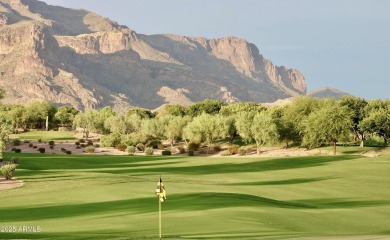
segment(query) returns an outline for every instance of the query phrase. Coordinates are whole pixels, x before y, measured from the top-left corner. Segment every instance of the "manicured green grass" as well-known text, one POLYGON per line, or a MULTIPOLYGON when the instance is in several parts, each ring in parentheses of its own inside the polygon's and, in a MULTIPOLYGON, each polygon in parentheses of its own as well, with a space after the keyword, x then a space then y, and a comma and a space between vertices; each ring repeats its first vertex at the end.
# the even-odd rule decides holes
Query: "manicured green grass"
POLYGON ((69 140, 76 140, 75 136, 74 138, 75 132, 69 131, 30 131, 32 132, 28 132, 15 135, 16 138, 23 140, 36 140, 41 139, 42 141, 57 140, 57 141, 64 140, 62 141, 69 140))
POLYGON ((319 239, 341 239, 390 238, 390 153, 373 159, 354 155, 271 158, 216 158, 161 156, 92 156, 19 154, 22 160, 15 177, 24 180, 24 185, 17 189, 1 191, 0 226, 40 226, 41 233, 0 233, 0 238, 65 239, 158 239, 158 203, 154 192, 161 173, 169 198, 163 205, 163 239, 319 239))

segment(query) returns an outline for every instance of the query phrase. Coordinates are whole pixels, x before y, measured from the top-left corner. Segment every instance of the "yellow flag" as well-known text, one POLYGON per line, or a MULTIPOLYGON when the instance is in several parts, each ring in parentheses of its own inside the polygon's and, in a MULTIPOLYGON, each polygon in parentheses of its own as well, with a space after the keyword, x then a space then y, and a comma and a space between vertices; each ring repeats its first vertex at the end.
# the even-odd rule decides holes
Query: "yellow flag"
POLYGON ((157 182, 156 194, 158 198, 159 196, 160 201, 163 202, 167 199, 166 194, 165 188, 161 178, 160 176, 160 179, 158 183, 157 182))

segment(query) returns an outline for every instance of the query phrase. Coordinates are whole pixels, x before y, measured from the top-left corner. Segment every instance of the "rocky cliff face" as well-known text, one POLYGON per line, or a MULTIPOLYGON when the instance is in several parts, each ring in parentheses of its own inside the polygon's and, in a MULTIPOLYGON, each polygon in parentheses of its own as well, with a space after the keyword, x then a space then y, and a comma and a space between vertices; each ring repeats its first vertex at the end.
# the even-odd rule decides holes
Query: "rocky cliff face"
POLYGON ((3 102, 8 103, 27 103, 35 99, 46 99, 58 105, 70 104, 80 109, 102 107, 108 105, 120 109, 132 106, 155 108, 165 103, 178 103, 185 104, 206 99, 218 99, 229 102, 247 101, 270 102, 282 98, 306 94, 306 84, 303 76, 298 70, 275 66, 261 55, 256 46, 242 39, 231 37, 216 39, 197 38, 173 35, 154 35, 150 36, 139 34, 126 27, 87 11, 51 6, 35 0, 0 0, 0 86, 6 90, 7 95, 3 102))

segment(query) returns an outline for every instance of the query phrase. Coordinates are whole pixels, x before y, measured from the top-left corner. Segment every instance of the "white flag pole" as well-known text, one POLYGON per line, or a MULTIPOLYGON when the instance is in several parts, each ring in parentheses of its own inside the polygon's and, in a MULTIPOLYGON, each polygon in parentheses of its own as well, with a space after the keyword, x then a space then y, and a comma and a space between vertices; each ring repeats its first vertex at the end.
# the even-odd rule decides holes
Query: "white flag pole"
POLYGON ((161 209, 161 203, 160 198, 158 198, 159 204, 159 239, 161 240, 162 238, 162 224, 161 209))

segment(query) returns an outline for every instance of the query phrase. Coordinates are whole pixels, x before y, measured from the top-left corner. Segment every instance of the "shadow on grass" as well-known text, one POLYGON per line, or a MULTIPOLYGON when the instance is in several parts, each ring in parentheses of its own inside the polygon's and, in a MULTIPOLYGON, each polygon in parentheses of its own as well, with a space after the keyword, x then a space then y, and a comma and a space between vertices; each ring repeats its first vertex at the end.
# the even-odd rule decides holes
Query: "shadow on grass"
MULTIPOLYGON (((318 156, 296 157, 288 157, 269 159, 261 159, 256 161, 243 163, 232 163, 212 164, 196 166, 175 166, 175 164, 191 160, 189 157, 155 156, 156 157, 140 156, 57 156, 48 155, 24 154, 18 169, 37 171, 33 174, 45 174, 45 171, 52 172, 59 172, 63 170, 82 171, 113 174, 143 174, 166 173, 189 174, 193 175, 208 174, 238 173, 270 171, 316 167, 326 165, 335 162, 358 159, 360 156, 343 155, 337 156, 318 156)), ((33 173, 26 171, 21 171, 21 176, 26 176, 33 173)), ((291 184, 295 182, 288 183, 283 182, 265 183, 266 184, 291 184)), ((295 179, 296 183, 306 181, 301 179, 295 179)))
MULTIPOLYGON (((215 209, 241 207, 259 207, 306 209, 329 209, 367 207, 372 207, 390 204, 390 201, 361 200, 341 199, 322 199, 289 201, 282 201, 253 195, 232 193, 225 193, 207 192, 205 193, 177 194, 171 195, 164 205, 165 211, 201 211, 215 209)), ((0 222, 15 222, 74 217, 85 216, 108 213, 128 214, 135 213, 145 213, 156 212, 158 208, 157 198, 153 196, 154 197, 91 203, 48 206, 24 207, 0 209, 2 216, 8 216, 0 220, 0 222)))
MULTIPOLYGON (((169 157, 157 156, 153 157, 137 156, 95 156, 73 155, 66 155, 62 156, 52 155, 22 154, 20 154, 21 161, 18 169, 31 170, 59 171, 64 170, 90 170, 106 168, 108 169, 113 168, 113 169, 124 168, 139 168, 151 166, 159 166, 177 163, 182 157, 169 157)), ((6 157, 10 158, 15 155, 8 153, 6 157)))
POLYGON ((207 174, 212 174, 233 173, 258 172, 280 170, 314 167, 322 166, 333 162, 357 159, 360 156, 353 156, 344 155, 340 156, 321 156, 277 158, 276 159, 255 161, 256 162, 242 163, 212 164, 200 166, 177 167, 171 166, 167 167, 149 168, 138 169, 134 168, 128 168, 97 171, 104 173, 123 174, 127 174, 140 172, 149 173, 156 173, 165 172, 183 174, 190 174, 194 175, 207 174))
POLYGON ((350 150, 346 151, 343 151, 344 154, 361 154, 365 152, 367 150, 350 150))
POLYGON ((252 182, 232 183, 224 184, 227 185, 240 186, 244 186, 271 185, 282 185, 297 184, 310 183, 314 182, 328 180, 333 178, 299 178, 297 179, 292 179, 273 181, 266 181, 252 182))

